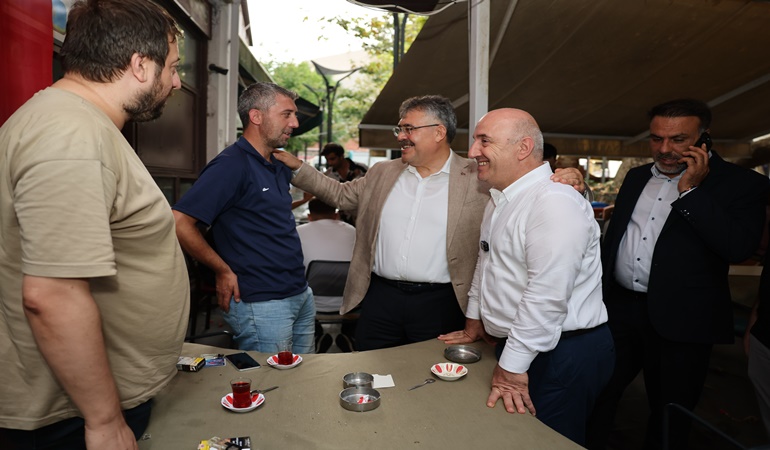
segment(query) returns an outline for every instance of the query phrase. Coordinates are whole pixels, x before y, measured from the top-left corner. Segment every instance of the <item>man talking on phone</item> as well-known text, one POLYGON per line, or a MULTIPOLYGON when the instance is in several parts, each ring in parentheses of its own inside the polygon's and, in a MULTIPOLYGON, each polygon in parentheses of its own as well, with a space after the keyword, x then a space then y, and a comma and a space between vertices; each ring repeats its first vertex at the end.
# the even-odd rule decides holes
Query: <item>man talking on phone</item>
MULTIPOLYGON (((619 400, 628 384, 643 370, 650 411, 644 448, 661 448, 664 405, 675 403, 693 411, 698 401, 707 374, 712 344, 733 343, 732 308, 728 280, 729 265, 749 258, 758 246, 763 230, 768 184, 767 178, 723 160, 710 145, 711 110, 704 102, 682 98, 661 104, 650 109, 650 145, 654 162, 629 170, 617 196, 614 211, 603 241, 603 290, 616 350, 616 364, 613 376, 598 400, 589 424, 588 448, 605 448, 619 400)), ((671 411, 669 449, 686 449, 690 424, 679 411, 671 411)))

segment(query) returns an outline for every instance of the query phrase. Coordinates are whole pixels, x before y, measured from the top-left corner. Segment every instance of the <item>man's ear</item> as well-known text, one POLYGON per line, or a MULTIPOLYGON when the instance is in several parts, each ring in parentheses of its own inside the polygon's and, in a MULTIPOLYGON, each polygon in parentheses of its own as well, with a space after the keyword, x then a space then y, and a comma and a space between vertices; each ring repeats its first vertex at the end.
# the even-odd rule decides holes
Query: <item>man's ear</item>
POLYGON ((129 66, 128 71, 139 81, 143 83, 148 81, 151 68, 151 60, 144 56, 142 56, 138 53, 134 53, 131 57, 129 66))
POLYGON ((530 137, 524 137, 517 143, 516 154, 519 161, 521 161, 529 157, 534 149, 534 140, 530 137))
POLYGON ((436 142, 440 142, 446 138, 447 131, 443 124, 438 126, 434 128, 436 129, 435 133, 435 138, 436 142))
POLYGON ((256 109, 253 109, 249 110, 249 116, 250 122, 256 125, 260 125, 262 121, 263 117, 261 111, 256 109))

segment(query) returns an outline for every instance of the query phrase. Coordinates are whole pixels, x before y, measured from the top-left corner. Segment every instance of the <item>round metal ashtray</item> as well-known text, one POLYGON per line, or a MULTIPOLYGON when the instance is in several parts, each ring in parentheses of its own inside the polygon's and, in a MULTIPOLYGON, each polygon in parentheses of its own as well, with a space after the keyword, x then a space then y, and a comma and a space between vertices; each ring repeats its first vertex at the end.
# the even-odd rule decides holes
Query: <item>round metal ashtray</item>
POLYGON ((361 387, 372 388, 374 379, 372 374, 361 372, 357 372, 355 373, 350 373, 346 374, 343 378, 343 383, 345 388, 354 387, 361 387))
POLYGON ((481 351, 472 346, 466 345, 453 345, 446 348, 444 352, 444 357, 450 361, 465 364, 474 363, 480 360, 482 355, 481 351))
POLYGON ((380 393, 375 389, 367 387, 351 387, 345 389, 340 392, 340 404, 344 409, 356 412, 363 412, 375 409, 380 405, 380 393))

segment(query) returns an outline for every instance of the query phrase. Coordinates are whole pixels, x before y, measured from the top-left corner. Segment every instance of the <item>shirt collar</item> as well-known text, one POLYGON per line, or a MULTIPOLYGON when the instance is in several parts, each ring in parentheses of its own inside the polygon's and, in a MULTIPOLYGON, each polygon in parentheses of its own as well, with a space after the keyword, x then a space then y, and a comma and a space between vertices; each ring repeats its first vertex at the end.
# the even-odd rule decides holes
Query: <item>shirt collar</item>
MULTIPOLYGON (((451 161, 452 157, 452 152, 451 150, 449 156, 442 167, 439 171, 428 176, 435 176, 442 173, 450 174, 451 161)), ((414 174, 418 174, 417 169, 412 166, 407 164, 407 168, 405 169, 414 174)))
POLYGON ((265 166, 270 167, 275 167, 275 161, 273 156, 270 157, 270 161, 267 161, 251 144, 245 137, 241 136, 236 143, 238 147, 249 155, 256 158, 259 162, 265 166))
POLYGON ((503 201, 508 202, 519 193, 527 189, 543 177, 550 177, 552 173, 549 163, 545 162, 542 165, 532 170, 501 191, 494 188, 490 188, 490 194, 496 206, 503 201))

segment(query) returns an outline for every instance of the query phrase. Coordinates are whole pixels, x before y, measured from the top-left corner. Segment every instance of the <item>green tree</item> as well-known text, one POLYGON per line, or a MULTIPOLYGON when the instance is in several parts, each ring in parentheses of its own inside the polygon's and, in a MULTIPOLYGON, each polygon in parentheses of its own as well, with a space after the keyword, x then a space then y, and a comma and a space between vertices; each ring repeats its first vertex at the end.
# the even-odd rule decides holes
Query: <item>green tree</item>
MULTIPOLYGON (((281 62, 269 61, 264 63, 265 67, 277 84, 298 93, 302 97, 317 104, 317 100, 316 96, 307 86, 315 87, 318 86, 323 86, 323 79, 315 70, 311 63, 307 62, 294 63, 292 62, 281 62)), ((318 140, 318 135, 315 129, 300 136, 291 137, 285 149, 295 154, 303 150, 308 146, 314 145, 318 140)), ((323 89, 316 90, 319 94, 323 94, 323 89)))
MULTIPOLYGON (((351 139, 358 139, 358 125, 369 108, 392 74, 393 60, 394 28, 392 14, 383 14, 379 16, 350 18, 340 16, 320 19, 319 24, 325 23, 341 27, 348 33, 359 39, 363 48, 371 57, 370 62, 360 69, 356 75, 344 81, 338 88, 334 104, 333 127, 334 141, 343 143, 351 139)), ((283 63, 267 60, 265 67, 277 83, 295 91, 304 98, 318 104, 318 96, 306 86, 310 86, 321 96, 325 96, 325 83, 309 62, 295 63, 283 63)), ((405 33, 405 50, 413 42, 428 17, 409 15, 406 22, 405 33)), ((290 139, 287 149, 295 153, 302 150, 307 146, 315 146, 319 133, 315 130, 290 139)), ((318 26, 319 33, 323 32, 323 26, 318 26)), ((321 33, 317 39, 325 39, 321 33)))

